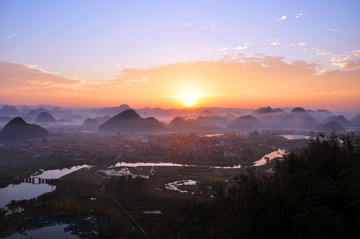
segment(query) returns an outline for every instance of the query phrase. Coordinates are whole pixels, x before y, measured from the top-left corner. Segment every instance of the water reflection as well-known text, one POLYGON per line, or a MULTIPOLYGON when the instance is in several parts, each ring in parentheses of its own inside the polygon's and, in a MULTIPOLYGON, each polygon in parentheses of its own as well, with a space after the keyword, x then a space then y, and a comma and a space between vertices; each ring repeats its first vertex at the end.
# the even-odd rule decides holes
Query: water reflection
POLYGON ((42 170, 39 172, 34 174, 29 178, 25 178, 23 183, 16 185, 12 184, 4 188, 0 188, 0 207, 4 207, 12 200, 16 200, 16 201, 20 200, 29 199, 35 198, 41 195, 55 190, 56 186, 46 184, 46 179, 57 179, 68 174, 81 169, 86 168, 92 167, 88 165, 82 165, 80 166, 74 166, 70 168, 59 169, 51 170, 42 170))
MULTIPOLYGON (((108 169, 114 168, 117 167, 197 167, 200 165, 187 164, 167 163, 159 162, 161 163, 147 163, 141 162, 131 163, 123 162, 119 162, 114 165, 110 166, 108 169)), ((241 165, 236 165, 232 166, 202 166, 205 167, 220 169, 237 169, 241 168, 241 165)))
POLYGON ((66 238, 70 239, 81 238, 77 236, 76 236, 65 230, 65 228, 69 225, 65 224, 55 224, 57 225, 49 226, 33 230, 28 230, 21 234, 20 233, 16 233, 6 238, 8 238, 8 239, 37 238, 43 238, 60 239, 66 238))
POLYGON ((1 198, 0 199, 0 207, 4 207, 5 206, 12 200, 21 200, 34 198, 45 193, 50 192, 56 189, 56 186, 54 186, 46 184, 39 184, 25 183, 21 183, 18 185, 14 185, 12 184, 4 188, 1 188, 0 191, 1 198))
POLYGON ((197 181, 191 180, 179 180, 181 181, 176 181, 165 184, 165 188, 169 190, 176 191, 182 193, 189 193, 194 194, 194 192, 191 192, 187 190, 183 190, 178 187, 185 186, 193 186, 197 184, 197 181))
POLYGON ((280 135, 280 136, 285 138, 289 140, 293 140, 304 139, 310 139, 310 136, 304 135, 280 135))
POLYGON ((43 179, 57 179, 59 178, 75 171, 77 171, 83 168, 91 168, 91 166, 87 165, 82 165, 74 166, 70 168, 57 169, 51 170, 45 170, 47 171, 42 170, 32 175, 32 177, 35 177, 43 179))
POLYGON ((217 133, 219 134, 209 134, 202 136, 205 137, 215 137, 222 136, 225 134, 221 133, 217 133))

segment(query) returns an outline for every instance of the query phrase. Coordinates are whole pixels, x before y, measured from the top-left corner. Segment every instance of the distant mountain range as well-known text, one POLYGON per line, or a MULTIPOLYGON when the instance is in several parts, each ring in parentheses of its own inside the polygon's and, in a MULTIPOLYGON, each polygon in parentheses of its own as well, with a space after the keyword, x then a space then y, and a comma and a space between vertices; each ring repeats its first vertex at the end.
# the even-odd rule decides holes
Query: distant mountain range
POLYGON ((268 106, 259 108, 255 110, 248 109, 209 107, 174 109, 163 109, 158 107, 154 108, 147 107, 134 110, 125 104, 114 107, 94 108, 73 108, 71 109, 62 107, 45 105, 33 106, 21 106, 1 105, 0 110, 0 124, 4 124, 8 122, 13 118, 19 116, 27 122, 33 122, 41 124, 56 123, 55 125, 77 125, 82 127, 82 129, 95 129, 98 127, 100 131, 144 132, 177 131, 187 132, 196 131, 218 131, 225 130, 246 131, 260 129, 294 129, 315 130, 320 126, 332 121, 335 122, 345 129, 351 129, 355 127, 360 127, 360 114, 334 114, 326 109, 312 110, 308 110, 301 107, 289 108, 281 109, 268 106), (167 124, 159 121, 170 122, 167 124), (129 115, 131 120, 127 119, 129 115))

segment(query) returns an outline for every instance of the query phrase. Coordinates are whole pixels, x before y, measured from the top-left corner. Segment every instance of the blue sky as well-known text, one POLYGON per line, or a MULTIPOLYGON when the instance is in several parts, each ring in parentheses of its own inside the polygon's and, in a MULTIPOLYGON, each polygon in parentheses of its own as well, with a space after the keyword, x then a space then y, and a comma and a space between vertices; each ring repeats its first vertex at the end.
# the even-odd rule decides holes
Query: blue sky
POLYGON ((321 0, 317 1, 277 0, 272 1, 222 0, 191 1, 187 0, 176 1, 124 0, 120 1, 110 0, 99 1, 91 0, 0 0, 0 61, 22 64, 41 71, 87 82, 109 81, 116 79, 123 68, 150 69, 183 62, 235 60, 241 57, 279 56, 287 63, 297 60, 317 64, 317 71, 358 69, 360 64, 360 0, 321 0))
POLYGON ((303 48, 320 50, 337 54, 345 54, 360 47, 360 1, 229 1, 225 0, 208 1, 77 1, 0 0, 0 60, 36 65, 49 71, 88 80, 112 77, 118 68, 123 66, 138 67, 146 67, 179 62, 221 58, 224 52, 234 56, 238 53, 249 55, 260 53, 285 57, 286 60, 297 60, 321 61, 324 67, 330 67, 330 62, 312 51, 305 52, 303 48), (240 47, 252 49, 247 50, 240 47))

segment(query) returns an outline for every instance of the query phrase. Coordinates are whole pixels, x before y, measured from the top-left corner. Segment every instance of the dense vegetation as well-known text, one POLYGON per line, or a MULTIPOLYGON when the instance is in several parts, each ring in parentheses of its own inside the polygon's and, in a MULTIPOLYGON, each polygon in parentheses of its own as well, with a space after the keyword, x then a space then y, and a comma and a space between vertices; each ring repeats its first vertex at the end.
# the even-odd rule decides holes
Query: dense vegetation
POLYGON ((190 207, 185 209, 186 218, 182 232, 183 238, 359 238, 360 232, 360 137, 353 134, 339 136, 333 135, 326 137, 322 134, 314 140, 310 141, 307 147, 287 155, 283 161, 276 163, 275 170, 271 176, 259 175, 253 168, 249 169, 247 174, 236 176, 236 186, 226 189, 217 188, 217 193, 215 199, 204 202, 196 202, 190 207))

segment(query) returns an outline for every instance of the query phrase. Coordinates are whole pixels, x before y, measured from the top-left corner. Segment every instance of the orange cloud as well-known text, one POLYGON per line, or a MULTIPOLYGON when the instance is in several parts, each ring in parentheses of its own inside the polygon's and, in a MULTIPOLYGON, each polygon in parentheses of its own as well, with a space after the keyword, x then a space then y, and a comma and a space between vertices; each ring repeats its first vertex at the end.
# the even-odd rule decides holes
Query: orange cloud
POLYGON ((134 107, 150 106, 171 107, 183 107, 186 102, 194 102, 195 106, 247 107, 253 108, 265 105, 270 105, 278 107, 299 105, 311 108, 321 107, 354 109, 360 106, 355 102, 360 102, 360 86, 359 81, 360 69, 324 71, 318 74, 319 65, 302 61, 287 62, 281 57, 276 57, 260 55, 250 58, 241 56, 237 59, 233 60, 224 59, 219 61, 201 61, 166 65, 144 69, 123 69, 115 79, 103 81, 91 82, 80 81, 15 63, 0 63, 0 81, 6 93, 1 93, 1 101, 11 103, 9 99, 12 95, 16 96, 17 102, 27 103, 30 97, 36 97, 37 103, 49 103, 61 105, 78 105, 95 106, 116 105, 126 103, 134 107))

